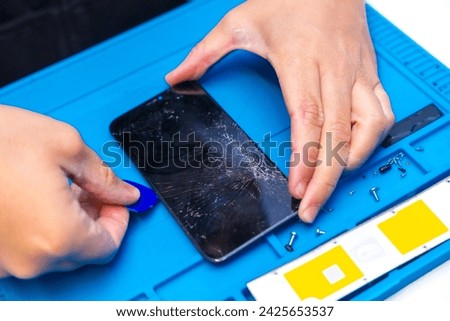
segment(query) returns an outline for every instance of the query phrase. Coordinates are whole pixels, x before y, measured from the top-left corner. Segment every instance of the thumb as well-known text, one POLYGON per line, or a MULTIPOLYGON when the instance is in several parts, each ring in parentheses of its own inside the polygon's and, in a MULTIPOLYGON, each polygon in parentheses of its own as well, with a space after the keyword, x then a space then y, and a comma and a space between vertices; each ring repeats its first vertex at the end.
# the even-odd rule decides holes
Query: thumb
POLYGON ((170 86, 188 80, 192 80, 200 78, 207 70, 208 68, 219 60, 229 52, 238 48, 238 44, 233 38, 232 25, 230 21, 230 14, 227 14, 206 36, 206 37, 197 44, 191 51, 182 63, 175 69, 166 75, 165 79, 170 86))
POLYGON ((70 178, 80 187, 84 190, 92 194, 95 198, 108 204, 119 205, 126 205, 134 203, 139 199, 140 193, 138 189, 123 181, 114 174, 113 170, 102 161, 98 155, 84 143, 79 144, 76 152, 66 159, 63 165, 63 169, 70 178))

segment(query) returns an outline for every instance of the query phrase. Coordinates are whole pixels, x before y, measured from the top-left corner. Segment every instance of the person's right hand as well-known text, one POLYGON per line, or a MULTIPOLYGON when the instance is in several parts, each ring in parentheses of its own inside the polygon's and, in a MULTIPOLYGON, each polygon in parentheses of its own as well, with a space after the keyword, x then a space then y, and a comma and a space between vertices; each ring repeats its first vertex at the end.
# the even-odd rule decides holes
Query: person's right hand
POLYGON ((376 60, 367 25, 364 0, 247 0, 229 12, 205 38, 197 44, 183 62, 166 76, 166 81, 171 85, 201 77, 209 67, 231 51, 241 49, 253 52, 268 60, 276 71, 291 121, 292 161, 289 174, 289 188, 293 197, 300 199, 299 217, 306 222, 312 222, 334 190, 343 171, 361 166, 387 134, 395 119, 388 97, 378 78, 376 60))
POLYGON ((129 214, 124 205, 131 204, 139 198, 139 191, 118 178, 83 141, 78 133, 73 127, 45 116, 16 108, 0 105, 0 277, 13 276, 20 278, 31 278, 47 272, 71 270, 86 264, 107 262, 111 260, 120 245, 128 224, 129 214), (69 179, 74 182, 70 186, 69 179))

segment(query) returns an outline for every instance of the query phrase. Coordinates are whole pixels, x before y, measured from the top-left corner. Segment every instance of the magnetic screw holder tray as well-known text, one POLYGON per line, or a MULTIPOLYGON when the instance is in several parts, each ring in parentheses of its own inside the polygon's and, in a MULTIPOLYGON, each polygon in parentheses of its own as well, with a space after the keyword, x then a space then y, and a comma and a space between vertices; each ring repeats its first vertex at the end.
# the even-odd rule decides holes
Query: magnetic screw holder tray
MULTIPOLYGON (((190 243, 162 205, 158 204, 146 215, 132 216, 126 237, 116 258, 110 264, 99 266, 88 266, 73 272, 50 274, 36 279, 23 281, 11 278, 0 281, 0 298, 8 300, 241 300, 252 299, 246 283, 300 257, 424 190, 449 174, 450 162, 450 117, 448 113, 450 104, 450 73, 447 69, 368 6, 368 19, 378 58, 380 78, 390 97, 398 122, 432 104, 442 113, 440 117, 388 147, 379 147, 365 165, 358 171, 342 178, 335 192, 314 224, 304 225, 295 220, 278 229, 230 261, 217 266, 205 261, 190 243), (382 175, 378 169, 399 154, 407 175, 402 177, 397 165, 382 175), (291 252, 286 251, 285 246, 293 230, 298 233, 291 252), (369 191, 374 186, 378 187, 379 202, 375 202, 369 191), (324 235, 316 235, 316 228, 326 231, 324 235)), ((112 64, 108 74, 103 79, 70 78, 78 84, 67 95, 73 94, 87 83, 99 82, 90 93, 80 93, 64 106, 47 111, 51 115, 70 122, 78 128, 88 143, 100 154, 102 143, 110 139, 108 129, 111 120, 137 105, 136 95, 143 101, 164 89, 161 76, 183 58, 187 51, 228 9, 242 1, 207 1, 197 0, 149 23, 137 31, 132 31, 86 55, 81 55, 62 63, 53 73, 45 72, 39 73, 0 91, 1 102, 19 105, 29 97, 37 99, 55 99, 45 97, 41 87, 50 82, 57 83, 69 78, 58 78, 75 63, 79 69, 115 60, 122 53, 151 42, 155 36, 165 40, 186 21, 192 21, 192 33, 167 44, 159 51, 151 50, 129 62, 136 64, 132 72, 118 71, 125 66, 112 64), (77 108, 93 104, 99 108, 88 111, 77 108), (151 86, 151 92, 144 86, 151 86)), ((201 81, 204 87, 257 143, 269 137, 279 145, 289 140, 289 121, 275 74, 266 62, 251 54, 237 52, 228 56, 209 71, 201 81)), ((346 296, 345 299, 358 300, 383 299, 450 258, 450 243, 447 241, 392 270, 346 296)), ((119 176, 143 182, 137 171, 123 165, 115 168, 119 176)), ((289 154, 275 153, 272 148, 270 156, 285 173, 289 154)))

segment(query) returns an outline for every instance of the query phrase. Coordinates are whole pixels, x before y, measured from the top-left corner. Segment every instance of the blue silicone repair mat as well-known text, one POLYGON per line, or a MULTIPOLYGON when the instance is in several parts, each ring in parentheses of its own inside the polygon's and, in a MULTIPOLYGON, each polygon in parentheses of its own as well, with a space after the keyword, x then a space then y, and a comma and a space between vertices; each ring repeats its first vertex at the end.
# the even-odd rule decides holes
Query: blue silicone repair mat
MULTIPOLYGON (((305 225, 294 219, 223 264, 212 264, 203 259, 165 208, 160 203, 146 214, 133 215, 123 244, 114 260, 106 265, 85 267, 70 273, 55 273, 31 280, 4 279, 0 281, 0 299, 13 300, 245 300, 253 299, 247 288, 248 282, 300 256, 422 190, 448 174, 450 166, 450 71, 372 9, 368 7, 368 18, 378 57, 380 78, 389 95, 398 122, 431 104, 442 112, 441 118, 388 147, 380 147, 360 170, 342 178, 335 192, 314 224, 305 225), (376 172, 389 158, 403 152, 402 161, 408 173, 404 178, 396 168, 383 175, 376 172), (298 233, 293 252, 286 251, 284 247, 292 230, 298 233), (368 190, 378 185, 380 201, 376 203, 368 190), (316 228, 326 231, 326 235, 316 236, 316 228)), ((87 143, 103 157, 102 146, 112 140, 108 128, 113 119, 167 88, 163 76, 183 59, 191 47, 205 35, 229 9, 242 2, 238 0, 216 1, 196 0, 71 58, 1 89, 0 102, 31 109, 70 123, 78 129, 87 143)), ((261 143, 268 132, 278 142, 289 140, 289 120, 275 74, 269 64, 255 55, 239 51, 228 56, 210 70, 201 80, 201 84, 256 142, 261 143)), ((352 294, 348 299, 363 300, 383 299, 450 258, 450 243, 446 242, 388 273, 352 294)), ((130 161, 125 158, 121 166, 115 168, 116 173, 124 178, 147 184, 135 167, 123 166, 130 161)), ((288 156, 270 155, 285 173, 288 156)))

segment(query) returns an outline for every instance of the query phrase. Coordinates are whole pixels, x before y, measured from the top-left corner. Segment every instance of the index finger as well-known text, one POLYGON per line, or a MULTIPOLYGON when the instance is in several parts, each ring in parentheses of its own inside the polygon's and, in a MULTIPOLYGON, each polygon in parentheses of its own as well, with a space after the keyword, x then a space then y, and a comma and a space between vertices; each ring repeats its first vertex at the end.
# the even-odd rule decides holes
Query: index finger
POLYGON ((340 177, 344 169, 347 165, 347 160, 349 153, 349 142, 351 135, 351 85, 342 80, 342 78, 332 74, 326 74, 321 78, 322 97, 325 119, 321 137, 321 148, 319 152, 318 163, 313 175, 307 187, 304 198, 300 204, 299 215, 302 220, 306 222, 312 222, 320 209, 333 192, 340 177))
POLYGON ((321 106, 319 68, 315 63, 306 59, 299 57, 294 64, 274 63, 275 69, 279 79, 287 109, 291 120, 291 143, 292 151, 289 172, 289 189, 292 196, 298 199, 303 198, 306 188, 313 174, 319 151, 316 146, 319 145, 324 118, 322 104, 321 106))
POLYGON ((100 210, 98 219, 94 220, 79 206, 77 219, 72 217, 72 231, 78 235, 70 235, 68 241, 71 242, 71 249, 67 256, 67 260, 65 260, 64 265, 71 263, 76 265, 80 264, 103 263, 107 263, 113 258, 119 247, 122 241, 128 226, 129 215, 128 211, 125 207, 114 205, 104 205, 100 210))

